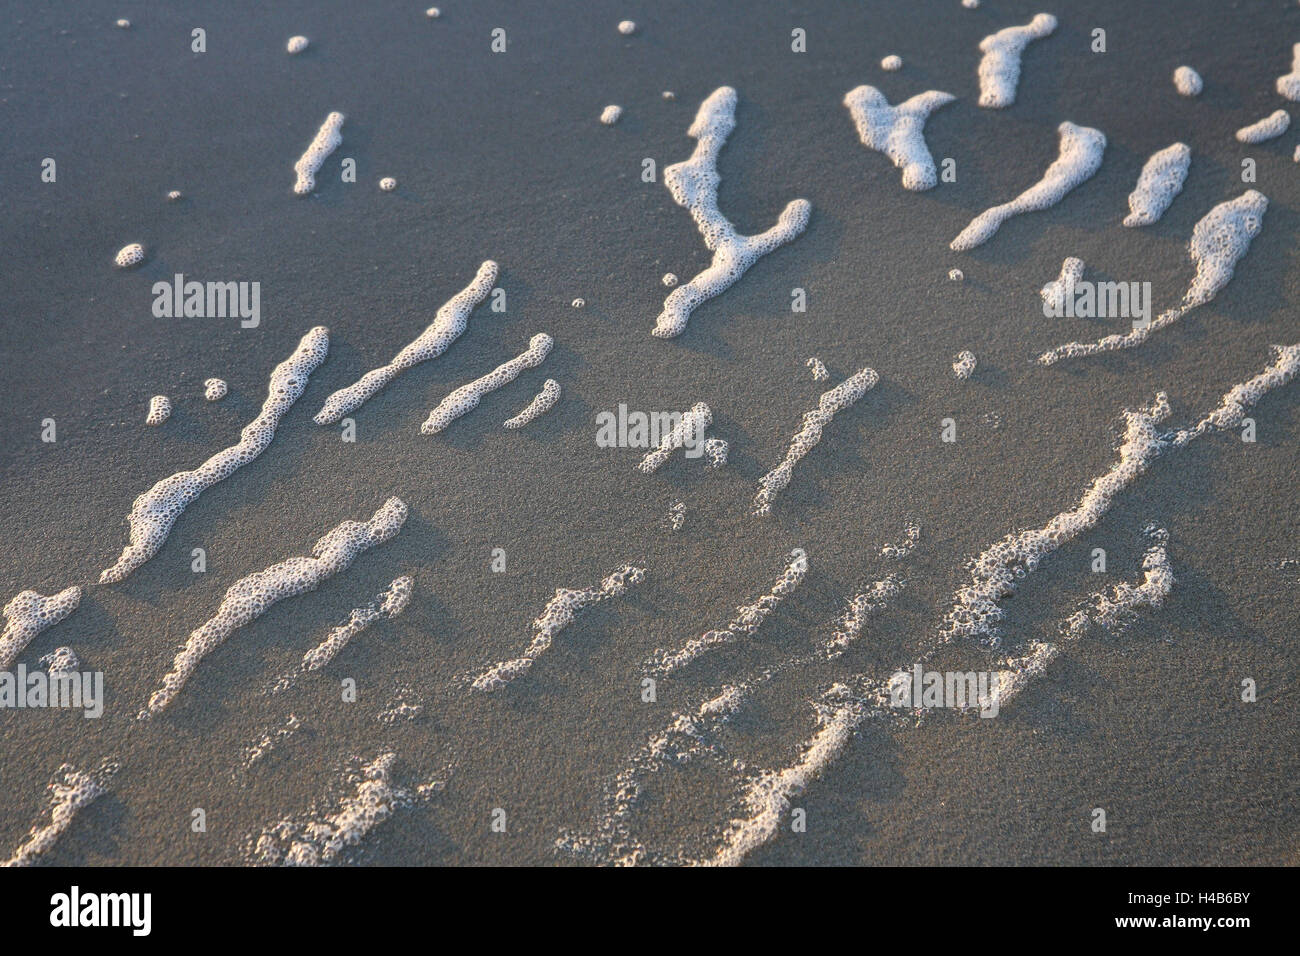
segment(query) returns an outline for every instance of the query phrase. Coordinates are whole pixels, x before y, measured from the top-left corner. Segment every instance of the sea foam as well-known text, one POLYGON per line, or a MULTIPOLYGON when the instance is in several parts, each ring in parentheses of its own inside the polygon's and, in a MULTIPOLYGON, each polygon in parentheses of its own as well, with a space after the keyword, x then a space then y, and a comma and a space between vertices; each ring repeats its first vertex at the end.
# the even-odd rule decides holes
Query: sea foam
POLYGON ((523 370, 539 366, 553 348, 553 339, 547 333, 538 333, 530 339, 529 348, 513 359, 499 366, 488 374, 453 391, 432 410, 420 429, 422 434, 435 434, 443 430, 453 421, 477 407, 484 395, 513 381, 523 370))
POLYGON ((168 396, 162 395, 156 395, 151 398, 145 424, 152 427, 160 426, 168 420, 172 412, 172 405, 168 396))
POLYGON ((523 410, 503 423, 503 427, 510 429, 520 428, 532 422, 550 410, 559 400, 561 393, 561 388, 558 382, 553 379, 547 379, 539 392, 523 410))
POLYGON ((1021 70, 1021 57, 1025 48, 1031 41, 1049 36, 1057 28, 1057 19, 1050 14, 1038 13, 1027 25, 1008 27, 984 38, 978 46, 983 55, 978 67, 980 90, 979 106, 990 108, 1003 108, 1011 106, 1015 102, 1017 86, 1021 70))
POLYGON ((656 471, 667 462, 675 450, 684 446, 690 437, 698 443, 704 436, 706 430, 712 423, 713 419, 711 409, 706 403, 700 402, 695 404, 683 415, 679 421, 661 440, 659 446, 646 454, 636 467, 641 473, 649 474, 656 471))
POLYGON ((1261 119, 1254 123, 1237 130, 1235 137, 1239 142, 1250 144, 1262 143, 1278 137, 1288 130, 1290 123, 1290 115, 1286 110, 1278 109, 1268 116, 1261 119))
POLYGON ((1186 66, 1180 66, 1174 71, 1173 81, 1177 91, 1180 95, 1187 97, 1194 97, 1199 95, 1203 88, 1203 82, 1198 72, 1190 67, 1186 66))
POLYGON ((1290 101, 1300 101, 1300 43, 1294 43, 1292 51, 1292 64, 1290 72, 1279 77, 1276 82, 1276 92, 1290 101))
POLYGON ((413 579, 407 575, 393 580, 385 591, 377 595, 374 601, 352 611, 347 621, 331 630, 323 642, 304 655, 301 668, 305 671, 314 671, 328 664, 347 646, 351 639, 379 620, 392 618, 401 614, 408 604, 413 590, 413 579))
POLYGON ((6 867, 24 867, 32 864, 51 849, 70 826, 79 812, 107 792, 107 781, 118 769, 116 764, 106 763, 93 772, 79 771, 69 764, 62 766, 55 781, 49 785, 50 799, 50 823, 32 828, 28 837, 2 865, 6 867))
POLYGON ((1143 166, 1135 188, 1128 198, 1130 213, 1123 221, 1124 227, 1136 227, 1149 225, 1159 220, 1182 189, 1191 163, 1191 150, 1185 143, 1177 142, 1152 155, 1143 166))
POLYGON ((1061 270, 1057 279, 1045 285, 1040 291, 1040 296, 1048 309, 1055 314, 1063 314, 1064 305, 1068 298, 1072 297, 1074 289, 1082 279, 1085 267, 1083 260, 1077 257, 1066 257, 1062 262, 1061 270))
POLYGON ((342 142, 341 130, 345 117, 341 112, 334 111, 328 114, 308 148, 295 164, 294 169, 297 177, 293 192, 301 197, 310 193, 315 187, 315 176, 324 162, 342 142))
POLYGON ((860 85, 845 95, 844 104, 849 110, 861 141, 866 147, 886 154, 897 168, 903 169, 902 182, 905 189, 916 191, 927 190, 936 185, 937 180, 934 162, 924 138, 924 125, 931 112, 953 101, 956 97, 945 92, 931 90, 916 95, 892 107, 880 91, 870 85, 860 85))
POLYGON ((42 595, 33 590, 24 590, 11 599, 3 608, 5 625, 0 637, 0 671, 9 671, 21 653, 38 634, 69 616, 78 607, 82 594, 81 587, 72 586, 51 595, 42 595))

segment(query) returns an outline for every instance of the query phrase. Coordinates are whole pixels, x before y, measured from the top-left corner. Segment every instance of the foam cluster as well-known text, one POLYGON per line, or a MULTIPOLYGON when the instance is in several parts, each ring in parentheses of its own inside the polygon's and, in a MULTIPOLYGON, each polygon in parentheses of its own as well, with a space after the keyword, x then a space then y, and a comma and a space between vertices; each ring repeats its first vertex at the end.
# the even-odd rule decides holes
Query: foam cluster
POLYGON ((168 420, 172 412, 172 405, 168 396, 162 395, 156 395, 151 398, 145 424, 152 427, 160 426, 168 420))
POLYGON ((534 368, 541 364, 553 347, 553 338, 545 333, 538 333, 530 339, 529 348, 513 359, 499 366, 488 374, 453 391, 432 410, 420 429, 422 434, 430 435, 440 432, 452 422, 477 407, 484 395, 502 387, 512 381, 525 369, 534 368))
POLYGON ((821 439, 823 431, 837 412, 854 404, 879 381, 879 375, 867 366, 820 396, 817 408, 806 412, 800 429, 794 436, 783 461, 760 479, 758 492, 754 501, 754 514, 769 515, 774 500, 791 482, 795 466, 821 439))
POLYGON ((294 715, 290 713, 283 727, 273 731, 266 732, 253 744, 245 748, 241 769, 247 771, 277 749, 279 745, 283 743, 298 732, 303 726, 302 721, 294 715))
POLYGON ((223 380, 218 378, 208 378, 204 383, 205 390, 204 395, 205 400, 211 402, 219 401, 227 395, 228 391, 227 383, 223 380))
POLYGON ((313 419, 320 425, 333 424, 357 409, 387 385, 401 372, 427 360, 440 356, 466 329, 472 310, 488 296, 497 281, 499 264, 487 259, 480 266, 472 282, 439 308, 432 323, 415 339, 404 347, 388 364, 370 371, 354 384, 331 394, 313 419))
POLYGON ((631 35, 636 32, 637 27, 636 22, 629 20, 624 20, 619 22, 617 28, 619 33, 625 35, 631 35))
POLYGON ((156 554, 166 540, 175 521, 202 492, 258 457, 271 443, 280 420, 306 388, 309 376, 325 360, 329 345, 328 329, 318 325, 305 335, 292 355, 273 370, 268 387, 268 395, 258 416, 242 430, 240 442, 217 453, 193 470, 180 472, 162 480, 135 499, 128 517, 130 542, 114 565, 100 573, 100 583, 120 582, 156 554))
POLYGON ((1045 285, 1039 292, 1044 303, 1054 314, 1063 314, 1064 304, 1073 294, 1073 290, 1082 279, 1085 267, 1084 261, 1077 257, 1066 257, 1062 262, 1059 278, 1045 285))
POLYGON ((732 643, 742 637, 752 635, 770 615, 803 581, 808 569, 808 561, 805 553, 799 548, 793 561, 787 566, 770 591, 752 604, 738 607, 735 616, 725 629, 708 631, 699 637, 689 641, 677 652, 658 648, 647 662, 646 670, 658 675, 670 674, 686 666, 703 654, 717 647, 732 643))
POLYGON ((902 181, 904 188, 915 191, 927 190, 935 186, 937 179, 934 161, 924 138, 924 125, 931 112, 953 101, 955 97, 949 93, 931 90, 916 95, 893 107, 879 90, 869 85, 861 85, 846 93, 843 103, 849 110, 863 146, 886 154, 896 167, 903 170, 902 181))
POLYGON ((885 557, 893 559, 901 559, 910 555, 915 548, 920 538, 921 528, 914 524, 909 524, 904 530, 904 540, 899 544, 888 542, 882 546, 880 554, 885 557))
POLYGON ((573 621, 577 614, 588 605, 619 596, 644 580, 645 569, 626 564, 605 577, 598 586, 579 589, 560 588, 546 605, 542 613, 533 623, 533 638, 522 657, 500 662, 481 674, 472 684, 474 689, 491 692, 499 690, 529 670, 533 662, 550 648, 556 635, 573 621))
POLYGON ((62 765, 55 780, 50 785, 50 823, 32 828, 28 837, 2 865, 6 867, 24 867, 32 864, 51 849, 70 826, 79 812, 107 792, 107 781, 119 768, 110 762, 91 772, 79 771, 69 764, 62 765))
POLYGON ((1095 174, 1100 167, 1107 142, 1105 135, 1096 129, 1078 126, 1067 121, 1060 124, 1058 131, 1060 139, 1058 156, 1048 168, 1042 179, 1008 203, 992 207, 976 217, 949 245, 955 251, 968 251, 988 241, 1005 221, 1017 215, 1049 208, 1062 200, 1066 194, 1095 174))
POLYGON ((128 269, 133 268, 143 263, 145 259, 145 249, 140 243, 131 243, 119 250, 115 257, 115 263, 118 268, 128 269))
POLYGON ((334 111, 328 114, 308 148, 295 164, 294 168, 297 178, 294 188, 294 193, 300 196, 310 194, 315 187, 315 176, 324 162, 342 142, 341 130, 345 117, 341 112, 334 111))
POLYGON ((1276 84, 1276 92, 1290 101, 1300 101, 1300 43, 1293 44, 1291 72, 1278 77, 1276 84))
POLYGON ((42 595, 33 590, 24 590, 11 599, 3 608, 5 625, 0 637, 0 671, 9 671, 21 653, 38 634, 69 616, 78 607, 82 594, 80 587, 73 586, 51 595, 42 595))
POLYGON ((616 124, 622 116, 623 110, 621 106, 612 104, 606 106, 602 111, 599 118, 601 123, 608 126, 616 124))
POLYGON ((539 392, 523 410, 503 423, 503 427, 510 429, 520 428, 532 422, 550 410, 559 400, 561 393, 561 386, 553 379, 547 379, 539 392))
POLYGON ((73 673, 79 670, 80 661, 74 650, 67 646, 60 646, 53 651, 41 657, 38 663, 46 669, 47 673, 52 675, 73 673))
POLYGON ((711 438, 705 441, 704 445, 705 455, 710 467, 717 468, 724 466, 727 462, 729 450, 729 444, 725 439, 711 438))
POLYGON ((1196 97, 1203 91, 1203 81, 1198 72, 1192 68, 1184 65, 1176 68, 1173 75, 1173 82, 1178 93, 1185 97, 1196 97))
POLYGON ((649 474, 654 472, 667 462, 675 450, 684 446, 688 439, 693 438, 697 441, 703 437, 706 429, 713 423, 712 411, 706 403, 701 402, 695 404, 683 415, 678 423, 662 438, 659 446, 646 454, 636 467, 641 473, 649 474))
POLYGON ((1191 150, 1185 143, 1177 142, 1152 155, 1143 166, 1135 188, 1128 198, 1130 213, 1123 221, 1125 228, 1150 225, 1161 218, 1174 199, 1182 190, 1191 163, 1191 150))
POLYGON ((1043 353, 1037 360, 1040 364, 1050 366, 1062 360, 1127 349, 1140 345, 1155 332, 1172 324, 1193 309, 1210 302, 1232 278, 1236 265, 1249 249, 1251 241, 1260 231, 1268 202, 1264 195, 1254 190, 1247 190, 1238 198, 1218 204, 1195 225, 1188 247, 1189 254, 1196 265, 1196 274, 1178 305, 1159 314, 1148 323, 1136 326, 1127 334, 1113 334, 1091 343, 1071 342, 1043 353))
POLYGON ((863 591, 850 597, 847 608, 838 621, 832 636, 825 646, 825 652, 828 659, 838 659, 861 634, 869 618, 887 606, 889 602, 903 590, 904 580, 896 574, 889 574, 884 578, 873 583, 863 591))
POLYGON ((297 35, 289 39, 286 46, 287 52, 291 55, 296 55, 306 50, 309 45, 309 40, 305 36, 297 35))
POLYGON ((968 379, 973 373, 977 364, 976 356, 968 350, 963 350, 955 356, 952 365, 953 372, 956 378, 960 380, 968 379))
POLYGON ((1278 137, 1288 130, 1290 123, 1290 115, 1286 110, 1278 109, 1268 116, 1254 123, 1237 130, 1235 137, 1239 142, 1249 144, 1256 144, 1268 141, 1278 137))
POLYGON ((234 631, 254 621, 279 601, 313 590, 327 579, 347 569, 359 554, 390 539, 399 532, 408 515, 407 505, 396 497, 390 497, 368 521, 344 521, 317 541, 308 557, 293 557, 241 579, 228 589, 215 615, 192 633, 175 657, 171 671, 163 678, 163 686, 151 696, 148 707, 150 714, 159 714, 170 705, 204 657, 225 642, 234 631))
POLYGON ((1027 25, 1008 27, 984 38, 978 46, 983 55, 978 67, 980 90, 979 106, 989 108, 1003 108, 1011 106, 1015 101, 1023 51, 1031 41, 1049 36, 1057 28, 1057 19, 1050 14, 1038 13, 1027 25))
POLYGON ((811 204, 800 198, 787 204, 775 225, 764 232, 753 236, 742 236, 718 210, 717 195, 720 178, 717 168, 718 155, 735 126, 736 90, 725 85, 713 92, 701 105, 687 134, 698 142, 689 160, 668 166, 664 171, 664 182, 676 203, 689 211, 713 257, 710 266, 667 296, 652 333, 658 337, 672 337, 683 333, 693 311, 701 304, 719 295, 738 281, 757 260, 800 235, 809 223, 811 204))
POLYGON ((305 655, 302 664, 303 671, 317 670, 329 663, 347 646, 351 639, 377 621, 398 616, 406 609, 413 591, 413 579, 407 575, 393 580, 385 591, 378 594, 373 602, 352 611, 347 621, 331 630, 324 641, 305 655))
POLYGON ((1272 346, 1275 361, 1260 373, 1247 381, 1236 385, 1224 395, 1219 406, 1208 413, 1191 428, 1178 430, 1172 437, 1172 445, 1182 447, 1192 440, 1211 431, 1235 428, 1240 425, 1247 412, 1264 394, 1291 381, 1300 371, 1300 344, 1288 346, 1272 346))
POLYGON ((903 64, 902 58, 896 55, 888 55, 882 59, 880 66, 884 70, 890 72, 898 71, 902 68, 903 64))
POLYGON ((807 360, 806 365, 811 371, 814 381, 826 381, 829 377, 829 373, 823 361, 816 357, 812 357, 807 360))
POLYGON ((390 192, 394 191, 397 187, 397 182, 395 178, 391 177, 384 177, 379 180, 378 185, 381 191, 390 192))
POLYGON ((676 502, 671 507, 668 516, 668 524, 671 531, 676 532, 680 531, 684 527, 686 516, 686 508, 684 502, 676 502))

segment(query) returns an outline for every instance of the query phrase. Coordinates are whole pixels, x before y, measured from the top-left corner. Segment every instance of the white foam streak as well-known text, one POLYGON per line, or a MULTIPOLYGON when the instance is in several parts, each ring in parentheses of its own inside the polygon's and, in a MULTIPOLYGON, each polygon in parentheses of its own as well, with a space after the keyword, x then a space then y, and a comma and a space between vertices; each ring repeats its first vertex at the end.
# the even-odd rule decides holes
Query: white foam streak
POLYGON ((326 159, 342 143, 341 128, 345 118, 342 113, 336 111, 328 114, 308 148, 295 164, 294 169, 297 177, 294 187, 295 194, 302 196, 309 194, 315 187, 315 176, 326 159))
POLYGON ((914 96, 896 106, 891 106, 880 91, 870 85, 860 85, 846 94, 843 103, 849 110, 861 141, 866 147, 886 154, 897 168, 903 169, 902 182, 905 189, 916 191, 927 190, 936 185, 937 179, 933 158, 924 138, 924 125, 931 112, 953 101, 955 97, 949 93, 931 90, 914 96))
POLYGON ((513 381, 523 370, 539 366, 553 348, 553 339, 547 333, 538 333, 531 338, 528 349, 484 376, 456 389, 445 398, 432 410, 420 429, 421 433, 427 435, 439 433, 455 420, 477 407, 484 395, 513 381))
POLYGON ((1023 51, 1031 41, 1049 36, 1057 27, 1057 19, 1050 14, 1038 13, 1027 25, 1008 27, 984 38, 978 46, 983 55, 978 67, 980 90, 979 106, 989 108, 1003 108, 1011 106, 1015 101, 1023 51))
POLYGON ((1290 115, 1286 110, 1278 109, 1268 116, 1263 118, 1252 124, 1241 128, 1236 132, 1235 137, 1239 142, 1250 144, 1257 144, 1279 137, 1290 127, 1290 115))
POLYGON ((561 393, 561 388, 558 382, 553 379, 547 379, 539 392, 523 410, 503 423, 503 427, 509 429, 516 429, 529 424, 550 410, 559 400, 561 393))
POLYGON ((331 630, 324 641, 305 655, 302 664, 303 671, 314 671, 328 664, 347 646, 351 639, 377 621, 398 616, 405 610, 413 591, 413 579, 407 575, 393 580, 385 591, 376 596, 375 601, 352 611, 347 621, 331 630))
POLYGON ((51 849, 70 826, 79 812, 107 792, 107 780, 117 769, 116 765, 106 764, 97 771, 91 772, 76 771, 71 765, 64 765, 59 772, 59 778, 50 784, 50 823, 32 828, 28 837, 2 865, 6 867, 28 867, 51 849))
POLYGON ((0 671, 10 670, 20 654, 38 634, 64 619, 78 607, 82 594, 80 587, 73 586, 51 595, 42 595, 33 590, 24 590, 11 599, 4 607, 5 626, 0 636, 0 671))
POLYGON ((1191 150, 1186 144, 1178 142, 1153 154, 1143 166, 1135 188, 1128 198, 1130 213, 1123 221, 1124 227, 1136 227, 1149 225, 1159 220, 1182 189, 1190 166, 1191 150))

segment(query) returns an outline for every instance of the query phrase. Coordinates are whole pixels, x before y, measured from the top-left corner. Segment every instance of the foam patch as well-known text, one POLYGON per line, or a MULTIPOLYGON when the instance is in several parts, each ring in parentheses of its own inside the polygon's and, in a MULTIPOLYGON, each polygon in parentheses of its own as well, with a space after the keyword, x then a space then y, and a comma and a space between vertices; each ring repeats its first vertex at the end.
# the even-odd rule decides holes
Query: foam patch
POLYGON ((531 338, 528 349, 508 362, 504 363, 486 375, 455 390, 440 402, 430 413, 420 430, 423 435, 435 434, 446 428, 450 423, 478 406, 483 396, 511 382, 525 369, 534 368, 541 364, 553 348, 553 339, 547 333, 538 333, 531 338))
POLYGON ((1191 150, 1186 144, 1178 142, 1153 154, 1143 166, 1135 188, 1128 198, 1130 213, 1123 221, 1125 228, 1150 225, 1161 218, 1174 199, 1182 190, 1191 163, 1191 150))
POLYGON ((860 85, 845 95, 844 104, 849 110, 861 141, 866 147, 886 154, 897 168, 903 169, 902 182, 905 189, 921 192, 936 186, 937 178, 934 162, 924 138, 924 125, 931 112, 955 100, 952 94, 931 90, 914 96, 892 107, 880 91, 870 85, 860 85))
POLYGON ((1014 103, 1021 70, 1021 59, 1024 49, 1031 41, 1049 36, 1057 28, 1057 19, 1050 14, 1038 13, 1027 25, 1008 27, 984 38, 978 46, 983 55, 978 67, 980 90, 979 106, 989 108, 1006 108, 1014 103))

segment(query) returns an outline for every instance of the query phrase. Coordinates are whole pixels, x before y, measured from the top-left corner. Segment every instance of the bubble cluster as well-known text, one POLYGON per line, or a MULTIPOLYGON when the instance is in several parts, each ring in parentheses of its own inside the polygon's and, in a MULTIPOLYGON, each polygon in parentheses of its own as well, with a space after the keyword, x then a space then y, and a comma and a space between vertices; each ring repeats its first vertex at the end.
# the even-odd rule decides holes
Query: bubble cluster
POLYGON ((676 502, 670 508, 667 518, 669 529, 673 532, 679 532, 684 526, 686 518, 686 507, 684 502, 676 502))
POLYGON ((529 348, 513 359, 499 366, 488 374, 453 391, 434 408, 421 426, 421 433, 427 435, 436 434, 444 429, 453 421, 477 407, 484 395, 502 387, 515 379, 523 370, 536 367, 542 363, 553 347, 553 339, 547 333, 538 333, 530 339, 529 348))
POLYGON ((37 635, 66 618, 78 607, 82 594, 80 587, 73 586, 51 595, 42 595, 33 590, 24 590, 11 599, 3 608, 5 625, 0 637, 0 671, 7 671, 11 669, 18 656, 37 635))
POLYGON ((1014 103, 1021 70, 1021 57, 1024 49, 1031 41, 1049 36, 1057 28, 1057 19, 1050 14, 1038 13, 1027 25, 1008 27, 984 38, 978 46, 983 55, 978 67, 980 89, 979 106, 989 108, 1006 108, 1014 103))
POLYGON ((1143 166, 1135 188, 1128 198, 1130 213, 1123 221, 1124 227, 1136 227, 1149 225, 1159 220, 1182 189, 1190 166, 1191 150, 1185 143, 1177 142, 1152 155, 1143 166))
POLYGON ((834 633, 824 648, 827 659, 838 659, 861 634, 869 618, 887 606, 889 601, 903 591, 904 580, 896 574, 889 574, 884 578, 873 583, 863 591, 854 595, 849 599, 847 608, 838 621, 834 633))
POLYGON ((777 579, 770 591, 751 604, 738 607, 735 616, 725 629, 709 631, 689 641, 678 650, 657 649, 645 665, 647 672, 661 676, 673 673, 688 665, 703 654, 719 646, 732 643, 740 638, 752 635, 780 604, 801 585, 808 570, 807 555, 801 548, 793 552, 794 558, 777 579))
POLYGON ((976 368, 977 362, 976 356, 968 350, 963 350, 955 356, 952 365, 953 372, 956 378, 960 380, 964 380, 970 378, 976 368))
POLYGON ((297 35, 292 37, 288 40, 286 48, 288 53, 292 55, 296 55, 306 50, 309 44, 309 40, 305 36, 297 35))
POLYGON ((668 272, 670 273, 665 273, 661 280, 662 284, 666 287, 670 288, 675 287, 678 283, 678 278, 674 273, 668 272))
POLYGON ((141 243, 131 243, 119 250, 115 257, 115 264, 118 268, 127 269, 137 267, 145 261, 145 250, 141 243))
POLYGON ((1045 209, 1058 203, 1069 192, 1096 173, 1100 167, 1107 142, 1105 135, 1093 128, 1081 127, 1067 121, 1060 124, 1058 131, 1060 139, 1058 156, 1048 168, 1042 179, 1008 203, 992 207, 978 215, 949 245, 955 251, 968 251, 989 240, 1006 220, 1023 213, 1045 209))
POLYGON ((399 532, 408 515, 407 505, 396 497, 390 497, 368 521, 344 521, 317 541, 308 557, 294 557, 242 578, 228 589, 215 615, 192 633, 175 658, 171 670, 163 679, 163 686, 151 696, 148 707, 150 714, 159 714, 174 700, 203 657, 222 644, 236 630, 254 621, 277 602, 315 589, 325 580, 347 569, 359 554, 390 539, 399 532))
POLYGON ((706 403, 701 402, 695 404, 683 415, 679 421, 661 440, 659 446, 646 454, 636 467, 644 474, 654 473, 667 462, 675 450, 686 446, 688 439, 698 444, 704 437, 706 429, 711 425, 713 420, 711 410, 706 403))
POLYGON ((893 559, 900 559, 910 555, 915 548, 921 533, 921 528, 914 524, 909 524, 904 530, 905 540, 900 544, 887 543, 881 547, 880 555, 893 559))
POLYGON ((389 192, 394 191, 397 187, 397 182, 395 178, 391 177, 384 177, 379 180, 378 185, 381 191, 389 192))
POLYGON ((949 271, 948 276, 949 280, 958 282, 963 281, 965 277, 962 270, 955 268, 949 271))
POLYGON ((903 65, 902 58, 896 55, 888 55, 882 59, 880 65, 883 70, 891 72, 900 70, 903 65))
POLYGON ((1162 312, 1148 323, 1136 326, 1126 334, 1113 334, 1091 343, 1071 342, 1043 353, 1037 360, 1040 364, 1049 366, 1063 360, 1140 346, 1153 333, 1174 323, 1189 311, 1212 300, 1232 278, 1236 265, 1249 249, 1251 240, 1259 233, 1268 203, 1267 198, 1255 190, 1248 190, 1239 197, 1216 205, 1194 227, 1188 250, 1197 268, 1196 275, 1178 306, 1162 312))
POLYGON ((829 372, 822 360, 816 357, 811 357, 806 361, 806 366, 811 370, 812 378, 818 382, 827 380, 829 377, 829 372))
POLYGON ((1062 262, 1059 277, 1043 286, 1039 293, 1046 307, 1053 313, 1058 315, 1062 314, 1067 300, 1073 297, 1075 287, 1082 280, 1085 267, 1084 261, 1077 257, 1066 257, 1062 262))
POLYGON ((1175 432, 1171 440, 1172 445, 1180 447, 1211 431, 1234 428, 1240 425, 1248 409, 1256 403, 1264 394, 1291 381, 1300 371, 1300 344, 1289 346, 1272 346, 1275 361, 1262 372, 1245 382, 1237 384, 1223 396, 1220 405, 1200 419, 1195 426, 1175 432))
POLYGON ((710 438, 705 441, 704 446, 706 458, 710 466, 715 469, 724 466, 727 462, 729 450, 729 445, 726 440, 718 438, 710 438))
POLYGON ((425 13, 427 18, 432 19, 440 18, 441 12, 438 7, 431 7, 426 9, 425 13))
POLYGON ((611 104, 606 106, 601 113, 599 118, 601 123, 605 125, 613 125, 618 122, 622 115, 623 111, 621 106, 611 104))
POLYGON ((172 405, 170 399, 164 395, 156 395, 151 398, 145 424, 149 426, 160 426, 168 420, 172 411, 172 405))
POLYGON ((735 126, 736 90, 725 85, 713 92, 701 105, 687 134, 698 141, 691 158, 664 168, 664 182, 676 203, 689 211, 703 238, 706 248, 714 253, 711 265, 687 283, 675 289, 666 299, 652 334, 658 337, 672 337, 683 333, 694 309, 728 289, 760 258, 797 237, 807 226, 811 212, 811 204, 800 198, 787 204, 775 225, 763 233, 742 237, 717 208, 717 195, 720 177, 717 171, 718 154, 735 126))
POLYGON ((551 409, 558 401, 561 394, 561 386, 553 379, 547 379, 539 392, 523 410, 503 423, 503 427, 510 429, 520 428, 530 423, 551 409))
POLYGON ((313 420, 320 425, 332 424, 359 408, 394 379, 401 372, 425 361, 440 356, 466 329, 472 310, 488 296, 497 280, 499 270, 496 261, 484 260, 471 283, 440 307, 433 321, 417 338, 407 345, 386 365, 370 371, 352 385, 331 394, 313 420))
POLYGON ((879 381, 879 375, 867 366, 820 396, 817 408, 804 413, 802 427, 794 436, 783 461, 761 478, 753 506, 755 515, 766 515, 770 513, 773 501, 790 483, 795 466, 821 439, 823 430, 837 412, 854 404, 879 381))
POLYGON ((1288 130, 1290 123, 1290 115, 1286 110, 1278 109, 1268 116, 1252 124, 1237 130, 1235 137, 1240 143, 1255 144, 1265 142, 1278 137, 1288 130))
POLYGON ((924 125, 929 115, 935 110, 953 101, 956 97, 945 92, 931 90, 916 95, 893 107, 879 90, 869 85, 860 85, 846 94, 843 103, 849 110, 861 141, 867 148, 886 154, 897 168, 903 169, 902 180, 904 188, 914 191, 923 191, 936 186, 937 178, 934 162, 924 138, 924 125))
POLYGON ((50 823, 32 828, 27 838, 7 861, 0 865, 7 867, 23 867, 31 865, 54 846, 62 834, 68 829, 79 812, 107 792, 107 782, 118 768, 116 764, 106 763, 94 771, 78 771, 68 763, 61 767, 55 780, 49 785, 50 803, 50 823))
POLYGON ((365 630, 378 620, 396 617, 404 611, 413 592, 413 579, 407 575, 393 580, 385 591, 377 595, 373 602, 352 611, 347 621, 331 630, 324 641, 305 655, 302 662, 302 670, 307 671, 317 670, 329 663, 346 647, 353 637, 365 630))
POLYGON ((559 588, 532 625, 534 632, 532 640, 522 657, 499 662, 480 675, 472 684, 473 689, 490 692, 500 689, 530 670, 532 663, 550 648, 556 635, 575 619, 577 614, 588 605, 622 595, 631 587, 642 583, 646 569, 629 565, 624 565, 605 577, 598 586, 579 589, 559 588))
POLYGON ((1290 72, 1279 77, 1276 82, 1276 90, 1278 94, 1291 101, 1300 101, 1300 43, 1294 43, 1292 53, 1292 64, 1290 72))
POLYGON ((217 378, 208 378, 204 383, 205 390, 204 395, 206 401, 213 402, 223 399, 228 394, 228 388, 227 384, 224 380, 217 378))
POLYGON ((51 675, 74 673, 80 668, 80 661, 74 650, 67 646, 60 646, 53 651, 41 657, 38 662, 51 675))
POLYGON ((182 197, 182 193, 178 190, 172 190, 167 193, 167 201, 174 202, 179 201, 182 197))
POLYGON ((631 35, 636 32, 637 27, 636 22, 629 20, 624 20, 619 22, 617 28, 619 33, 625 35, 631 35))
POLYGON ((1184 65, 1175 69, 1173 76, 1173 81, 1178 93, 1185 97, 1194 97, 1200 95, 1203 89, 1203 81, 1198 72, 1192 68, 1184 65))
POLYGON ((258 416, 242 430, 240 442, 215 454, 194 470, 180 472, 162 480, 135 499, 128 517, 130 542, 114 566, 101 572, 100 583, 118 583, 156 554, 166 540, 175 521, 202 492, 258 457, 271 443, 280 420, 305 389, 309 376, 325 359, 329 345, 328 329, 317 325, 305 335, 292 355, 273 370, 266 399, 258 416))
POLYGON ((295 164, 294 168, 297 178, 294 188, 294 193, 300 196, 308 195, 315 187, 315 176, 324 162, 342 142, 341 130, 345 117, 341 112, 334 111, 328 114, 308 148, 295 164))

